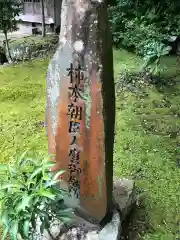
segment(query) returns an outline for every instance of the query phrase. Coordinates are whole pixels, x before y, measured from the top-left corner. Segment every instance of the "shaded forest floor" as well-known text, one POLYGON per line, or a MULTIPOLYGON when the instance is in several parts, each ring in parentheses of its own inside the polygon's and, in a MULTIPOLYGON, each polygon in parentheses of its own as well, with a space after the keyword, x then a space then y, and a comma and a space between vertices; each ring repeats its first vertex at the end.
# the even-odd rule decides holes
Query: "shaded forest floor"
MULTIPOLYGON (((178 220, 180 222, 180 82, 179 59, 175 57, 167 57, 162 60, 160 70, 161 75, 160 79, 153 83, 148 83, 141 78, 137 89, 135 84, 130 88, 120 92, 117 96, 116 101, 116 137, 114 161, 115 167, 115 173, 119 176, 129 176, 136 180, 136 184, 141 195, 139 205, 131 218, 130 239, 161 240, 171 240, 178 239, 178 228, 180 229, 180 223, 178 227, 178 220)), ((115 51, 114 57, 115 59, 115 75, 119 72, 127 70, 131 71, 139 71, 142 65, 142 60, 134 55, 123 51, 115 51)))
MULTIPOLYGON (((161 64, 161 74, 165 81, 160 81, 155 84, 145 85, 142 78, 141 90, 135 93, 129 90, 122 91, 117 95, 116 102, 116 138, 114 158, 115 174, 121 176, 135 178, 138 190, 141 195, 139 203, 131 219, 130 233, 129 239, 160 240, 174 240, 178 229, 178 220, 180 220, 180 108, 180 81, 179 62, 177 57, 166 57, 161 64)), ((23 152, 27 149, 32 149, 43 155, 47 155, 47 139, 45 130, 43 124, 45 118, 46 86, 46 75, 48 60, 44 61, 36 60, 36 61, 25 63, 12 67, 0 68, 0 162, 8 162, 19 153, 23 152)), ((123 50, 114 51, 114 66, 116 80, 119 72, 130 71, 139 71, 142 64, 142 60, 136 56, 123 50)))

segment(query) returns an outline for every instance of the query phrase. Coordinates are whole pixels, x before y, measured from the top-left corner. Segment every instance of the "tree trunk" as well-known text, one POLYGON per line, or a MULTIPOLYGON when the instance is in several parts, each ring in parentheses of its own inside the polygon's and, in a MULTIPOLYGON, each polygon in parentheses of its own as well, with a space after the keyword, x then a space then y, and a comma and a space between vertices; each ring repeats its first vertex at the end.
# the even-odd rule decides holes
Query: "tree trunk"
POLYGON ((8 61, 12 61, 12 58, 10 52, 9 44, 8 40, 7 33, 5 30, 4 33, 5 37, 6 47, 8 57, 8 61))
POLYGON ((60 33, 61 31, 61 19, 62 7, 62 1, 64 0, 60 0, 60 4, 59 2, 60 6, 60 17, 59 15, 60 21, 60 33))
POLYGON ((41 4, 42 14, 42 37, 45 37, 46 33, 45 24, 45 19, 44 6, 44 0, 41 0, 41 4))

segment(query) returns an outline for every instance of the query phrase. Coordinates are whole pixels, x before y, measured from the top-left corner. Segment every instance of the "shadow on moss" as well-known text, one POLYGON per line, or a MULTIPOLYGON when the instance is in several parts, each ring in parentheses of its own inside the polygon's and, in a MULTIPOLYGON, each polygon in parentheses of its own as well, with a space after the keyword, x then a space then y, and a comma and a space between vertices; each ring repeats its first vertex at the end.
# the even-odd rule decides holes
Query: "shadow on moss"
POLYGON ((122 233, 121 240, 139 240, 143 239, 143 236, 147 234, 152 233, 154 232, 152 227, 150 226, 150 222, 149 218, 148 213, 145 206, 146 205, 145 200, 143 193, 141 189, 137 188, 137 194, 139 194, 139 199, 129 215, 125 221, 122 225, 123 232, 122 233))
POLYGON ((180 73, 178 70, 173 76, 169 77, 164 75, 165 74, 159 75, 153 75, 147 72, 132 72, 127 71, 119 73, 117 80, 116 86, 116 90, 117 94, 122 91, 129 91, 134 93, 139 94, 145 93, 145 89, 146 87, 155 86, 156 90, 165 94, 172 94, 174 95, 179 93, 179 88, 178 90, 177 86, 180 82, 180 73))

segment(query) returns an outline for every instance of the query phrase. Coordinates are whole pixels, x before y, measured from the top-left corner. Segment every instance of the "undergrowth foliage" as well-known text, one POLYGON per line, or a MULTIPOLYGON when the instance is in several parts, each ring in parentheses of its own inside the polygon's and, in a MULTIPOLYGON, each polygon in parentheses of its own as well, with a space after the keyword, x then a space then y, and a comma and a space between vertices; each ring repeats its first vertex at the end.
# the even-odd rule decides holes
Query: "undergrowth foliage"
POLYGON ((180 31, 179 23, 180 21, 179 11, 180 9, 180 5, 179 1, 175 0, 170 2, 166 0, 163 1, 161 0, 156 1, 152 0, 146 0, 142 1, 138 0, 117 0, 115 5, 109 7, 110 21, 113 35, 113 39, 115 44, 121 43, 125 47, 129 48, 130 47, 134 48, 138 53, 142 53, 142 45, 146 45, 148 40, 150 42, 156 41, 168 45, 175 41, 179 37, 180 31))
POLYGON ((110 6, 109 9, 110 23, 113 37, 113 41, 115 45, 119 47, 119 45, 133 51, 144 58, 144 66, 143 66, 145 70, 150 67, 152 72, 157 72, 159 65, 159 61, 162 56, 167 55, 172 52, 178 52, 178 44, 180 40, 180 17, 179 13, 180 9, 180 5, 179 1, 175 0, 171 1, 163 0, 165 1, 160 0, 156 1, 152 0, 146 0, 142 1, 138 0, 117 0, 115 6, 110 6), (152 68, 154 62, 156 66, 152 68))
POLYGON ((46 228, 50 235, 50 225, 53 220, 58 220, 64 223, 65 222, 70 220, 73 215, 72 209, 65 207, 64 198, 68 193, 56 186, 60 180, 60 176, 64 173, 63 169, 57 172, 51 172, 50 169, 54 166, 55 162, 51 162, 47 159, 38 159, 28 158, 25 152, 19 159, 12 164, 0 166, 1 183, 0 192, 0 222, 3 229, 3 236, 0 238, 3 240, 7 239, 7 235, 10 235, 11 239, 16 240, 19 234, 24 239, 32 239, 37 229, 37 221, 40 221, 40 230, 42 234, 46 228))
POLYGON ((142 92, 144 92, 143 89, 145 85, 147 86, 151 83, 156 79, 160 80, 157 77, 152 75, 148 72, 131 72, 128 71, 124 72, 120 72, 117 79, 116 90, 117 95, 123 91, 129 91, 133 93, 139 94, 142 92))

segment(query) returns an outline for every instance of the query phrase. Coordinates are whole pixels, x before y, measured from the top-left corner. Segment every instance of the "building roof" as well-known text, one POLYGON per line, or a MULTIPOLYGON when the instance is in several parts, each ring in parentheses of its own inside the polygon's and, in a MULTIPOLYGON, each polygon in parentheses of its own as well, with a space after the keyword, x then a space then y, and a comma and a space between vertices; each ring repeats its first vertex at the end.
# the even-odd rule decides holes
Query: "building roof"
MULTIPOLYGON (((16 20, 22 20, 23 22, 38 23, 42 23, 42 16, 40 15, 24 14, 19 15, 21 16, 16 17, 16 20)), ((45 17, 45 22, 46 24, 50 24, 54 23, 54 21, 52 17, 45 17)))

